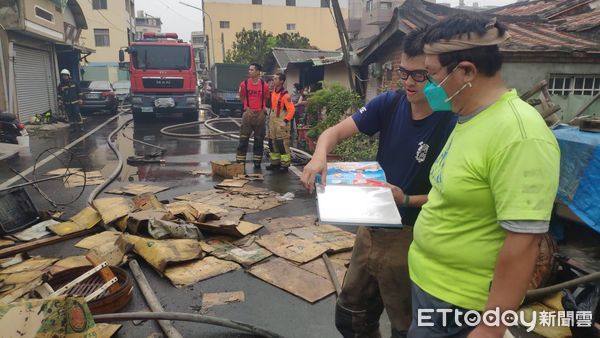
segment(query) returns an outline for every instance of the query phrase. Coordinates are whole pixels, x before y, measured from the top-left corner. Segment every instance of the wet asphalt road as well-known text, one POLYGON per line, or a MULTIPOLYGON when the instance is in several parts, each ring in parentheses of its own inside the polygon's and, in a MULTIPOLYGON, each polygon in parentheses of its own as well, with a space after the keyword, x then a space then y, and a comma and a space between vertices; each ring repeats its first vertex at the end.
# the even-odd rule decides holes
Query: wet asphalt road
MULTIPOLYGON (((181 289, 175 288, 167 279, 162 277, 142 260, 138 259, 146 276, 166 311, 194 313, 201 304, 201 294, 208 292, 244 291, 246 299, 244 303, 236 303, 212 307, 207 314, 245 322, 273 331, 286 337, 340 337, 334 325, 335 295, 330 296, 314 304, 309 303, 248 274, 242 269, 209 279, 181 289)), ((162 120, 138 125, 132 123, 122 131, 130 137, 167 148, 163 158, 166 164, 145 164, 132 166, 125 163, 122 171, 118 177, 106 190, 133 182, 154 183, 171 187, 157 195, 160 200, 172 200, 177 196, 194 191, 210 189, 219 182, 219 178, 190 175, 190 171, 200 169, 210 169, 210 161, 217 159, 234 160, 237 140, 225 138, 202 140, 170 137, 160 134, 160 129, 167 125, 182 123, 176 120, 162 120)), ((263 212, 248 215, 244 218, 250 222, 269 217, 293 216, 316 213, 315 197, 307 194, 294 174, 273 174, 263 169, 266 180, 262 183, 253 183, 281 193, 294 192, 295 199, 279 207, 263 212)), ((107 146, 106 137, 118 126, 131 116, 124 114, 71 149, 87 170, 100 170, 106 178, 117 165, 117 158, 107 146)), ((51 131, 31 131, 30 150, 11 160, 0 162, 0 183, 15 175, 8 167, 21 171, 33 165, 35 158, 47 148, 64 146, 84 134, 80 132, 69 132, 68 128, 51 131)), ((175 327, 186 337, 247 337, 251 336, 232 329, 194 323, 176 322, 175 327)), ((85 207, 87 198, 95 186, 85 188, 83 196, 74 203, 64 207, 54 208, 31 188, 27 189, 38 209, 56 209, 65 211, 65 217, 69 217, 85 207)), ((136 326, 131 322, 124 322, 116 337, 144 337, 163 333, 155 322, 147 321, 136 326)), ((73 247, 79 238, 29 252, 33 255, 39 255, 60 257, 85 254, 85 250, 73 247)), ((118 147, 124 157, 155 152, 154 148, 131 142, 119 132, 117 140, 118 147)), ((65 201, 72 198, 76 189, 66 190, 59 181, 40 184, 41 189, 57 199, 65 201)), ((150 311, 136 286, 133 300, 122 312, 150 311)), ((90 130, 108 119, 105 114, 85 117, 86 130, 90 130)), ((55 159, 38 171, 44 173, 61 166, 55 159)), ((177 132, 208 133, 205 127, 195 126, 177 132)), ((237 126, 231 122, 216 126, 224 130, 236 130, 237 126)), ((386 317, 382 322, 383 336, 389 336, 389 323, 386 317)), ((247 172, 254 172, 250 165, 247 172)), ((111 196, 100 193, 99 197, 111 196)), ((258 234, 266 233, 263 228, 258 234)))

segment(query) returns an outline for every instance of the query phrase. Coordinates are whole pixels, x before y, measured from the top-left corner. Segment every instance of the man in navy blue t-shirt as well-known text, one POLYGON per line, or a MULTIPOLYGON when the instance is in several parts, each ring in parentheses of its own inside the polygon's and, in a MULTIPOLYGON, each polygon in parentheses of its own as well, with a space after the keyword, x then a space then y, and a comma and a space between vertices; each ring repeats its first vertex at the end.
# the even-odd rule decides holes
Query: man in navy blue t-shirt
POLYGON ((399 74, 405 91, 383 93, 376 97, 354 114, 321 134, 311 161, 305 166, 301 179, 304 186, 312 193, 316 173, 326 177, 326 155, 333 150, 338 143, 360 132, 371 136, 379 132, 379 145, 377 160, 385 171, 386 177, 402 216, 403 229, 388 229, 359 227, 351 260, 336 307, 336 326, 344 337, 380 337, 379 318, 385 307, 392 326, 392 337, 404 337, 411 322, 411 285, 408 269, 407 255, 412 238, 412 228, 422 205, 427 202, 427 195, 431 187, 428 178, 431 165, 444 145, 456 122, 456 118, 452 112, 432 112, 423 92, 427 79, 423 49, 421 40, 423 31, 412 31, 404 39, 399 74))

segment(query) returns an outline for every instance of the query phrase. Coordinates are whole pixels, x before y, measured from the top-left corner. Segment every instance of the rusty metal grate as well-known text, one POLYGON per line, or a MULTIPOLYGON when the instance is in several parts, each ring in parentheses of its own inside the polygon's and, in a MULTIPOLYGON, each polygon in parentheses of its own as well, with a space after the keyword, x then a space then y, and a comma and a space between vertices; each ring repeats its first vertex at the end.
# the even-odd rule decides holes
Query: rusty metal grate
MULTIPOLYGON (((110 266, 111 269, 118 280, 119 291, 112 293, 107 289, 94 299, 87 303, 93 314, 114 313, 126 306, 131 300, 133 287, 132 280, 126 271, 118 267, 110 266)), ((71 288, 65 294, 69 296, 79 296, 84 297, 89 295, 101 287, 105 283, 100 275, 94 274, 71 288)), ((55 290, 57 290, 90 269, 90 266, 86 266, 66 270, 56 273, 47 283, 55 290)))

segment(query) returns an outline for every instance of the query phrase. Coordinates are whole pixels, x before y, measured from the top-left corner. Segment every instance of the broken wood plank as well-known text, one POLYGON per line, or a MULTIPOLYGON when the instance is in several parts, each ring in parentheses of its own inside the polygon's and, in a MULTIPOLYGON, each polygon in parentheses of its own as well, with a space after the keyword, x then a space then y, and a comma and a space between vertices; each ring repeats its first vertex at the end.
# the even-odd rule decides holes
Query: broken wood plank
POLYGON ((59 224, 59 222, 52 219, 38 223, 24 230, 17 233, 12 234, 12 238, 13 237, 21 241, 27 242, 32 240, 36 240, 52 234, 47 230, 48 226, 59 224))
POLYGON ((50 274, 55 274, 62 271, 73 268, 85 266, 91 266, 91 263, 86 260, 85 256, 71 256, 62 259, 53 264, 49 269, 50 274))
POLYGON ((135 196, 131 199, 132 207, 132 212, 136 212, 144 210, 159 209, 164 209, 164 206, 158 199, 154 194, 144 194, 135 196))
POLYGON ((179 288, 199 282, 240 268, 238 264, 229 261, 223 260, 213 257, 206 257, 204 259, 168 267, 165 272, 166 277, 171 281, 174 286, 179 288))
POLYGON ((250 181, 244 179, 240 180, 236 179, 226 179, 216 185, 217 188, 227 188, 229 187, 240 188, 247 184, 250 181))
POLYGON ((71 220, 69 221, 51 225, 47 228, 54 233, 63 236, 72 233, 89 229, 93 227, 99 223, 102 219, 99 213, 94 209, 90 207, 86 207, 69 219, 71 220))
MULTIPOLYGON (((331 280, 329 272, 323 259, 317 259, 310 262, 300 265, 299 267, 305 270, 320 276, 329 280, 331 280)), ((340 260, 332 259, 334 257, 330 257, 330 261, 331 261, 340 285, 342 285, 344 280, 347 269, 340 260)), ((332 282, 332 286, 334 286, 333 281, 332 282)))
POLYGON ((355 235, 332 225, 324 224, 317 226, 312 226, 292 229, 288 232, 302 238, 311 242, 322 245, 328 248, 328 253, 335 253, 352 250, 355 239, 355 235))
POLYGON ((18 264, 12 266, 0 271, 1 275, 37 270, 42 270, 50 266, 60 259, 56 258, 49 258, 37 256, 29 259, 18 264))
POLYGON ((288 229, 305 227, 310 226, 316 226, 317 217, 314 215, 305 215, 301 216, 286 217, 270 218, 266 218, 258 222, 263 225, 264 225, 267 230, 272 233, 282 230, 288 229))
POLYGON ((121 197, 110 197, 108 198, 100 198, 93 201, 93 205, 96 210, 100 213, 105 224, 108 224, 126 215, 130 212, 130 204, 128 199, 121 197))
POLYGON ((315 302, 335 292, 331 282, 327 279, 302 269, 291 263, 281 258, 273 258, 264 263, 256 265, 249 269, 248 272, 258 278, 266 282, 284 290, 311 303, 315 302))
POLYGON ((238 246, 226 240, 220 239, 209 239, 201 242, 201 246, 204 251, 208 252, 212 255, 222 259, 233 261, 240 264, 245 267, 251 266, 273 255, 267 250, 254 243, 244 246, 238 246))
POLYGON ((133 246, 133 250, 158 271, 162 274, 167 269, 167 265, 171 263, 184 262, 200 258, 202 257, 202 252, 198 240, 186 239, 156 240, 132 235, 124 234, 116 241, 121 248, 128 244, 133 246))
POLYGON ((258 181, 264 181, 264 175, 262 174, 244 174, 234 177, 234 179, 239 180, 258 181))
POLYGON ((86 185, 86 186, 99 185, 104 183, 105 179, 100 171, 95 171, 85 172, 85 181, 84 178, 84 173, 80 171, 74 171, 76 172, 71 171, 70 175, 64 178, 64 184, 65 188, 69 188, 80 187, 86 185))
POLYGON ((155 194, 169 189, 169 187, 136 183, 132 183, 125 186, 116 188, 106 192, 112 194, 130 195, 135 196, 145 194, 155 194))
POLYGON ((4 249, 0 249, 0 258, 9 257, 14 255, 20 253, 35 249, 56 243, 83 236, 96 232, 95 228, 90 229, 86 230, 80 232, 74 233, 64 236, 54 236, 9 247, 4 249))
POLYGON ((91 249, 97 246, 101 245, 105 243, 114 243, 118 239, 121 234, 120 232, 112 231, 104 231, 99 233, 85 238, 75 244, 75 247, 86 249, 91 249))
POLYGON ((261 236, 256 242, 278 256, 298 263, 305 263, 313 260, 320 256, 327 251, 327 247, 299 238, 293 235, 288 235, 280 232, 278 233, 261 236))
POLYGON ((211 293, 202 293, 202 304, 201 308, 205 311, 214 306, 227 304, 231 303, 244 302, 245 300, 245 295, 243 291, 237 291, 233 292, 211 293))

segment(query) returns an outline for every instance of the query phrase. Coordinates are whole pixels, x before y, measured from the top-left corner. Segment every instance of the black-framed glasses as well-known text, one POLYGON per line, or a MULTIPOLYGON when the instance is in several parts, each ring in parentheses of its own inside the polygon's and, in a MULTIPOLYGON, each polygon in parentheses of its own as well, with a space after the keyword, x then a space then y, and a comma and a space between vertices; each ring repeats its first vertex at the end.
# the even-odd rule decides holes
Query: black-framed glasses
POLYGON ((423 82, 427 80, 428 76, 428 72, 425 70, 418 70, 410 71, 404 68, 399 66, 397 70, 399 75, 402 80, 407 80, 409 76, 416 82, 423 82))

